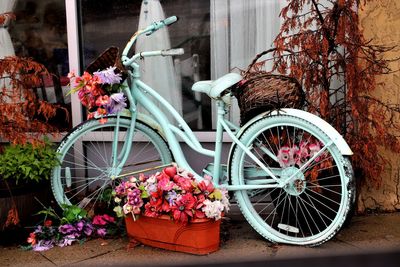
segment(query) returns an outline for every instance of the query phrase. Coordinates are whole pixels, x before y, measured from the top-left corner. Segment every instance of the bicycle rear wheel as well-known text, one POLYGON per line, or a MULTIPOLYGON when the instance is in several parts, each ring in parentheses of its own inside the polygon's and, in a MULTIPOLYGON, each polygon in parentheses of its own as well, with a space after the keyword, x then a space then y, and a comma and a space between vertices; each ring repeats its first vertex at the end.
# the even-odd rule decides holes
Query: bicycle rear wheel
MULTIPOLYGON (((282 181, 286 181, 287 185, 283 188, 279 188, 235 191, 235 195, 239 206, 245 217, 257 232, 272 242, 311 246, 320 244, 330 239, 338 232, 346 218, 352 203, 351 199, 355 192, 352 169, 349 160, 341 155, 337 147, 320 128, 304 120, 286 115, 278 115, 264 118, 256 122, 245 131, 240 138, 241 142, 282 181)), ((267 183, 268 178, 266 173, 254 170, 260 169, 255 161, 248 156, 238 145, 233 152, 230 164, 231 181, 233 185, 256 184, 267 183)))
MULTIPOLYGON (((89 211, 93 211, 97 208, 108 204, 112 198, 111 193, 116 181, 111 179, 112 167, 111 150, 114 134, 114 130, 117 126, 117 117, 109 117, 106 123, 102 124, 96 119, 87 121, 78 126, 69 133, 62 141, 57 150, 61 164, 53 170, 51 183, 54 196, 59 205, 77 205, 89 211)), ((132 147, 129 156, 120 173, 123 174, 143 170, 172 162, 172 156, 167 144, 161 136, 153 129, 140 121, 136 121, 132 147)), ((119 122, 118 151, 122 149, 125 140, 126 140, 130 122, 130 118, 121 118, 119 122)))

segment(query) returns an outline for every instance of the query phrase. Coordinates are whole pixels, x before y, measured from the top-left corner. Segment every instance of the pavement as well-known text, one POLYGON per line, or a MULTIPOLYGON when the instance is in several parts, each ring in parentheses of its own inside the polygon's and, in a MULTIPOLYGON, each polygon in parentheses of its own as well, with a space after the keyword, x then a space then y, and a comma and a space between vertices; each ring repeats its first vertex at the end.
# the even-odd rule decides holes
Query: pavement
POLYGON ((107 240, 98 239, 62 248, 57 247, 44 252, 24 251, 17 247, 0 247, 0 266, 155 266, 249 266, 253 267, 262 266, 275 267, 295 266, 297 267, 314 265, 323 267, 336 266, 344 267, 349 266, 400 266, 400 212, 385 214, 373 214, 353 217, 351 223, 337 234, 334 238, 318 247, 303 247, 272 244, 265 240, 254 231, 239 214, 229 214, 230 220, 223 222, 221 231, 223 235, 220 249, 216 252, 204 256, 200 256, 154 248, 141 245, 130 248, 128 238, 107 239, 107 240))

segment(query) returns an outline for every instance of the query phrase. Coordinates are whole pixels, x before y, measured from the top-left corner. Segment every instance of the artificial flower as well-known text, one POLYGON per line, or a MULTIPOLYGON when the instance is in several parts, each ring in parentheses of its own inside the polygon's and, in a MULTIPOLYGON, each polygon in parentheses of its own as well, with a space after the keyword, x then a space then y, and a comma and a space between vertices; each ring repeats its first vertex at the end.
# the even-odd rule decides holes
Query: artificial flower
POLYGON ((187 223, 189 219, 189 217, 193 217, 193 213, 192 210, 194 207, 196 203, 196 199, 194 198, 192 194, 188 193, 184 195, 183 195, 176 201, 174 206, 172 207, 173 217, 176 221, 178 221, 182 223, 187 223))
POLYGON ((96 72, 92 73, 101 80, 101 83, 109 84, 111 85, 120 83, 122 79, 121 76, 123 76, 119 73, 115 73, 116 67, 110 67, 106 69, 101 71, 96 72))
POLYGON ((141 215, 152 217, 159 217, 163 215, 167 215, 177 222, 183 223, 187 223, 194 219, 205 218, 221 218, 223 212, 227 212, 229 208, 228 192, 224 189, 215 187, 210 176, 206 176, 203 181, 197 182, 193 175, 186 171, 175 166, 165 168, 161 171, 149 176, 141 175, 137 178, 131 177, 125 181, 121 181, 113 193, 116 206, 114 210, 118 216, 124 216, 133 215, 134 220, 141 215), (211 202, 219 201, 214 206, 210 205, 206 210, 204 202, 207 200, 211 202), (219 210, 220 214, 216 214, 219 210))

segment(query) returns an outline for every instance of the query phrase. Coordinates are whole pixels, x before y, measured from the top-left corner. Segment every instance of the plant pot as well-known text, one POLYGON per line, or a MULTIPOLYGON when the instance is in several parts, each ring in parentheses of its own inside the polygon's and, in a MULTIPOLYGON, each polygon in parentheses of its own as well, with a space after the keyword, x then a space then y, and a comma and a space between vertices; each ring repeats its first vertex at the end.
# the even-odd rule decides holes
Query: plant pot
POLYGON ((133 244, 138 242, 147 245, 168 250, 184 252, 193 254, 202 255, 217 251, 219 249, 220 237, 220 226, 221 220, 216 221, 209 219, 196 219, 185 225, 177 223, 169 218, 168 216, 157 218, 148 217, 141 215, 136 221, 130 216, 125 218, 127 233, 133 244))

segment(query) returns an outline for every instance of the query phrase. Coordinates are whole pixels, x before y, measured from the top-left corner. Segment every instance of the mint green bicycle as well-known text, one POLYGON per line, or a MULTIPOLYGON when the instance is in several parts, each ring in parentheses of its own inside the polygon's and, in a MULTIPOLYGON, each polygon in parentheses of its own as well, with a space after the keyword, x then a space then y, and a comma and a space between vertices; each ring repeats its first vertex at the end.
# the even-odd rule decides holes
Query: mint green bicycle
POLYGON ((52 187, 55 198, 59 204, 74 204, 89 209, 102 201, 107 190, 113 187, 119 178, 134 174, 150 172, 174 162, 194 174, 197 179, 202 179, 203 174, 212 175, 214 184, 234 192, 237 203, 246 219, 257 232, 272 242, 300 245, 318 245, 332 238, 342 226, 354 201, 355 189, 352 167, 348 158, 353 153, 340 134, 330 125, 318 117, 302 110, 286 109, 257 115, 240 128, 225 118, 229 101, 232 95, 231 88, 243 78, 238 74, 230 73, 214 81, 203 81, 195 83, 192 90, 206 94, 215 100, 217 109, 215 150, 204 149, 189 127, 173 107, 154 90, 140 80, 139 64, 140 58, 156 56, 171 56, 183 54, 183 49, 144 52, 128 57, 128 53, 138 36, 144 34, 150 35, 159 29, 176 21, 177 17, 170 17, 135 33, 127 44, 122 54, 122 63, 129 70, 124 93, 129 101, 129 109, 114 116, 109 116, 104 124, 99 123, 99 119, 88 120, 73 129, 62 141, 59 147, 61 166, 54 168, 52 176, 52 187), (215 158, 200 175, 194 172, 182 151, 178 138, 182 140, 197 152, 215 158), (227 133, 233 141, 226 166, 221 164, 223 132, 227 133), (179 126, 174 126, 154 103, 159 102, 176 120, 179 126), (136 111, 138 106, 144 107, 151 115, 146 115, 136 111))

